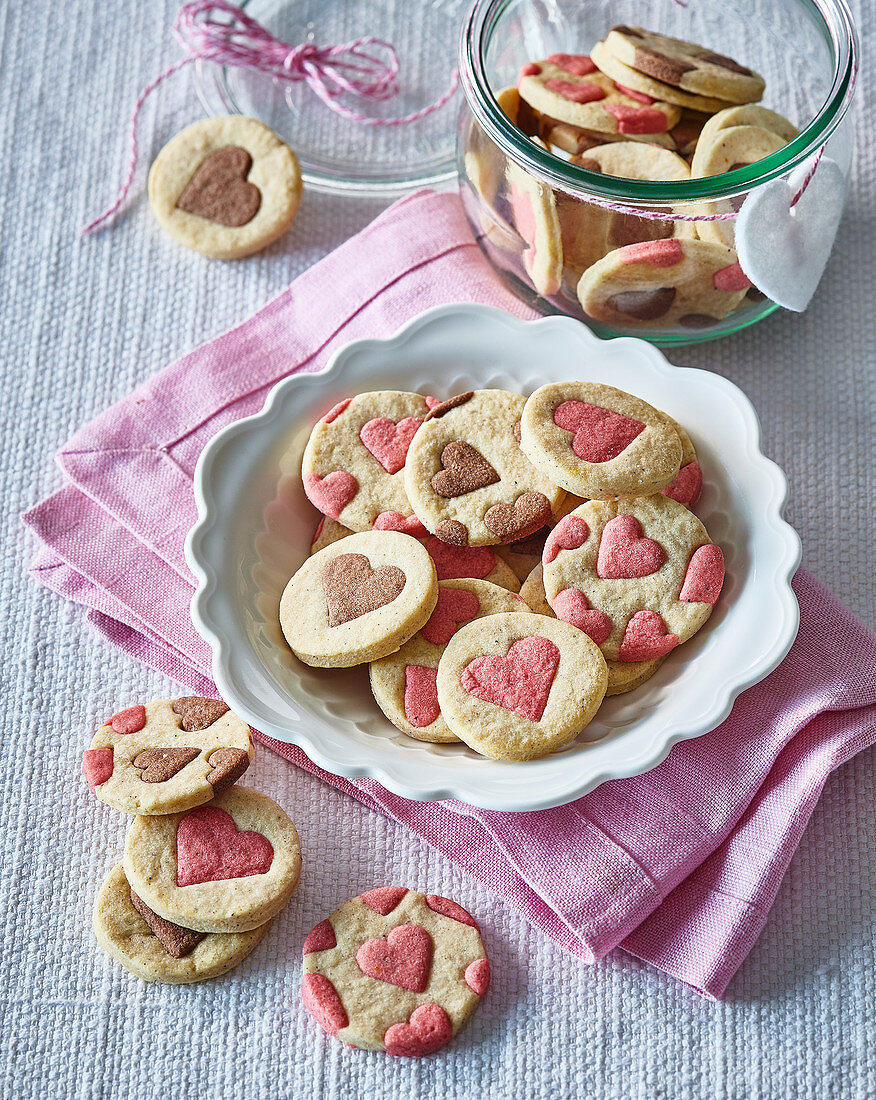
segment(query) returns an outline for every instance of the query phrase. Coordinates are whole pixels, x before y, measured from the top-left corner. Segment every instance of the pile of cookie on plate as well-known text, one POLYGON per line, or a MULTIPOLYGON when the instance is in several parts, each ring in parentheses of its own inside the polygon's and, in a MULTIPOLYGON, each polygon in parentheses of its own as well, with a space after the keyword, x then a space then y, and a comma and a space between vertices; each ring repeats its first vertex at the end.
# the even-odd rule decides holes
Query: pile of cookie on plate
POLYGON ((699 496, 703 479, 690 438, 668 415, 630 394, 604 384, 570 381, 542 386, 529 397, 499 389, 469 391, 443 401, 399 390, 362 393, 338 402, 314 427, 302 458, 302 482, 308 498, 323 514, 308 558, 287 584, 278 609, 283 634, 293 652, 308 665, 330 668, 369 664, 371 691, 388 719, 410 737, 429 742, 462 742, 479 753, 499 760, 534 760, 570 743, 588 726, 605 697, 635 689, 708 620, 724 580, 723 554, 692 510, 699 496))
MULTIPOLYGON (((633 180, 675 182, 721 175, 774 154, 797 135, 798 131, 783 115, 759 105, 765 80, 752 70, 709 49, 637 27, 616 26, 587 54, 558 53, 523 65, 517 86, 498 92, 497 101, 510 120, 541 147, 589 171, 633 180)), ((699 218, 732 213, 740 203, 727 199, 666 208, 665 219, 613 210, 564 192, 554 191, 513 162, 498 164, 498 151, 484 138, 473 142, 466 158, 467 177, 485 204, 480 216, 489 237, 499 244, 522 236, 525 247, 522 257, 527 276, 540 295, 555 295, 566 285, 590 318, 615 325, 708 327, 731 312, 763 297, 738 267, 733 220, 673 220, 673 213, 699 218)))

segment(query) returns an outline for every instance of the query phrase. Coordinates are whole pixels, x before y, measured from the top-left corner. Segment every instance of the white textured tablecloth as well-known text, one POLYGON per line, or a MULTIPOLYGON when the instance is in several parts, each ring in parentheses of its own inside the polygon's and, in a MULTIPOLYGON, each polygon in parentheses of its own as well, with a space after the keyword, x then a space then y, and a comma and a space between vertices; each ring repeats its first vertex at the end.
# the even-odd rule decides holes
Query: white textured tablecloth
MULTIPOLYGON (((293 230, 264 254, 240 264, 207 263, 164 238, 149 214, 142 187, 117 228, 84 241, 76 229, 111 196, 126 156, 125 122, 135 93, 178 54, 168 35, 174 3, 0 3, 0 132, 3 136, 0 313, 4 373, 0 497, 8 531, 0 574, 2 752, 0 811, 3 832, 0 1075, 4 1097, 27 1098, 453 1097, 750 1098, 862 1098, 876 1096, 874 936, 876 801, 872 751, 859 756, 830 779, 760 941, 719 1005, 620 953, 591 968, 568 956, 409 834, 262 751, 246 780, 287 806, 300 828, 306 865, 302 886, 253 956, 220 981, 187 987, 146 986, 110 961, 93 943, 89 921, 95 890, 122 848, 125 820, 90 797, 79 773, 79 756, 96 722, 134 699, 177 694, 177 686, 118 653, 85 627, 81 612, 24 579, 33 547, 16 516, 61 483, 49 457, 76 428, 182 352, 244 318, 314 261, 371 219, 385 203, 307 194, 293 230), (493 962, 494 988, 464 1034, 443 1055, 419 1063, 349 1050, 324 1038, 299 1004, 300 945, 307 930, 344 899, 378 883, 407 883, 456 898, 481 920, 493 962)), ((876 449, 876 238, 871 121, 876 103, 866 81, 870 27, 863 25, 865 82, 859 95, 856 176, 833 258, 815 302, 804 316, 781 315, 729 340, 671 354, 674 360, 731 376, 750 395, 762 418, 765 451, 783 466, 792 482, 788 516, 802 534, 805 564, 867 623, 876 621, 873 556, 876 449)), ((142 118, 145 159, 201 112, 186 76, 159 91, 142 118)))

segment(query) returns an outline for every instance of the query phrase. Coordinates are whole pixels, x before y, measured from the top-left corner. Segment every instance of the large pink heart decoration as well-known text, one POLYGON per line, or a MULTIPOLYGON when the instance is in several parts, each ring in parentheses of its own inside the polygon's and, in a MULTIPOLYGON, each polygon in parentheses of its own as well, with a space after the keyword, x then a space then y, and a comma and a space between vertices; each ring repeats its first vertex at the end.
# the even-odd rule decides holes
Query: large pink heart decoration
POLYGON ((551 605, 558 619, 571 624, 584 632, 598 645, 605 641, 611 633, 612 621, 604 612, 590 608, 589 601, 583 592, 574 588, 567 588, 558 593, 551 605))
POLYGON ((388 473, 394 474, 403 468, 410 443, 415 433, 423 422, 421 418, 407 417, 396 423, 385 417, 379 417, 366 422, 360 430, 360 440, 366 448, 388 473))
POLYGON ((252 830, 239 831, 231 815, 224 809, 209 806, 198 808, 184 815, 177 826, 176 848, 177 866, 177 886, 182 887, 201 883, 254 876, 267 873, 272 865, 274 852, 272 845, 264 835, 252 830))
POLYGON ((408 923, 393 928, 385 939, 371 939, 362 944, 357 951, 356 959, 360 969, 366 976, 418 993, 424 992, 428 983, 433 953, 433 941, 428 931, 419 925, 408 923))
POLYGON ((642 524, 634 516, 620 515, 609 521, 603 529, 598 552, 596 570, 598 576, 603 579, 632 579, 648 576, 658 571, 665 561, 665 552, 658 542, 643 536, 642 524))
POLYGON ((317 509, 325 515, 337 520, 345 507, 355 497, 359 487, 357 479, 347 471, 335 470, 322 477, 310 472, 303 475, 303 487, 307 496, 317 509))
POLYGON ((424 639, 434 645, 444 645, 449 642, 459 625, 473 619, 480 610, 480 601, 475 594, 465 589, 443 588, 439 589, 438 600, 430 618, 421 629, 421 634, 424 639))
POLYGON ((600 463, 610 461, 622 453, 645 428, 645 424, 634 419, 605 408, 577 400, 570 400, 560 403, 554 410, 553 419, 559 428, 574 433, 571 447, 576 456, 587 462, 600 463))
POLYGON ((407 1021, 391 1025, 384 1034, 384 1043, 388 1054, 392 1056, 424 1056, 435 1052, 450 1042, 453 1036, 452 1024, 445 1010, 437 1004, 427 1003, 415 1008, 407 1021))
POLYGON ((462 672, 461 683, 466 692, 482 700, 515 712, 534 722, 538 722, 543 715, 560 660, 560 651, 552 640, 539 636, 531 636, 516 641, 510 646, 505 656, 483 655, 472 660, 462 672))

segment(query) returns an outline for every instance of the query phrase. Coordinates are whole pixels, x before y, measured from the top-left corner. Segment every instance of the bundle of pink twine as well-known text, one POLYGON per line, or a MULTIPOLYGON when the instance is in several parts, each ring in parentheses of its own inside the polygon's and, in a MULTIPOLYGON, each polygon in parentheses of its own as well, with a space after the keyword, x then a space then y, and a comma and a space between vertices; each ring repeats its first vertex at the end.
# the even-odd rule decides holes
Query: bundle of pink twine
POLYGON ((398 95, 399 61, 393 45, 368 35, 341 45, 322 47, 309 43, 290 45, 277 39, 239 7, 225 0, 192 0, 179 10, 173 28, 174 35, 186 51, 186 56, 168 68, 142 91, 136 102, 130 124, 130 154, 127 175, 117 199, 109 208, 81 229, 86 235, 110 221, 123 205, 133 182, 138 158, 137 125, 140 111, 148 96, 167 78, 198 59, 221 65, 253 69, 287 83, 306 83, 325 105, 340 116, 364 125, 392 127, 416 122, 444 106, 454 94, 458 85, 458 71, 454 68, 448 89, 434 102, 404 117, 384 118, 360 114, 338 101, 345 92, 365 100, 384 101, 398 95))

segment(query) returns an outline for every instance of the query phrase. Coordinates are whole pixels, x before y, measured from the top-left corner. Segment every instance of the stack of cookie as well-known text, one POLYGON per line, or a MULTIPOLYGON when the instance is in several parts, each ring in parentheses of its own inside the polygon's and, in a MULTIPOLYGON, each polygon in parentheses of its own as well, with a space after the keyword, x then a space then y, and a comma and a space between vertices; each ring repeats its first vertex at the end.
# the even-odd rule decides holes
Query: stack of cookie
POLYGON ((272 917, 285 905, 298 884, 302 856, 294 824, 274 801, 256 791, 235 786, 254 756, 250 728, 220 700, 185 697, 132 706, 111 717, 98 731, 83 756, 83 771, 91 791, 102 801, 134 817, 127 834, 123 862, 112 869, 97 895, 93 928, 98 942, 129 970, 145 980, 178 984, 202 980, 227 972, 250 953, 266 934, 272 917))
MULTIPOLYGON (((737 62, 703 47, 636 27, 616 26, 586 55, 560 53, 523 65, 517 88, 505 89, 496 97, 502 109, 536 144, 592 172, 635 180, 677 182, 722 174, 771 156, 797 135, 797 129, 779 114, 756 104, 764 92, 764 78, 737 62)), ((574 292, 587 316, 614 325, 708 327, 757 296, 735 258, 733 220, 676 221, 673 212, 700 218, 733 213, 729 200, 665 208, 666 218, 654 218, 606 208, 562 192, 555 193, 516 164, 499 160, 497 152, 482 138, 473 142, 466 159, 467 176, 483 202, 482 217, 488 236, 501 246, 513 249, 523 240, 522 260, 528 279, 540 295, 556 295, 564 285, 574 292)))
POLYGON ((366 393, 340 402, 315 426, 303 456, 302 479, 308 497, 323 513, 309 558, 288 583, 280 603, 280 621, 286 641, 301 660, 315 666, 342 668, 369 662, 372 693, 389 720, 412 738, 433 742, 459 742, 495 759, 528 760, 568 744, 587 727, 606 695, 630 691, 650 677, 668 653, 690 638, 709 617, 723 582, 723 556, 691 509, 699 497, 703 479, 691 439, 670 417, 632 395, 605 385, 570 382, 543 386, 528 398, 502 390, 471 391, 442 402, 397 390, 366 393))

